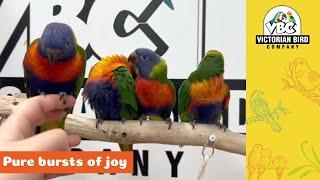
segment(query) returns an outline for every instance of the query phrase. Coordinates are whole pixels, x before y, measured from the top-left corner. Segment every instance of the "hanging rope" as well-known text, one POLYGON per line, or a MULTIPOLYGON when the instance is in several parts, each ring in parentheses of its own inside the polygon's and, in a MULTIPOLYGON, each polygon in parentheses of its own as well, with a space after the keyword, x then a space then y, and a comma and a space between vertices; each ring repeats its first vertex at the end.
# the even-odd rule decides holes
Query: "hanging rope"
POLYGON ((201 164, 200 169, 198 176, 198 180, 202 180, 204 179, 206 167, 209 160, 209 159, 213 157, 214 153, 214 146, 216 138, 216 136, 215 135, 211 135, 208 140, 203 147, 202 152, 203 160, 201 164), (208 147, 212 147, 212 153, 209 155, 205 153, 205 149, 208 147))

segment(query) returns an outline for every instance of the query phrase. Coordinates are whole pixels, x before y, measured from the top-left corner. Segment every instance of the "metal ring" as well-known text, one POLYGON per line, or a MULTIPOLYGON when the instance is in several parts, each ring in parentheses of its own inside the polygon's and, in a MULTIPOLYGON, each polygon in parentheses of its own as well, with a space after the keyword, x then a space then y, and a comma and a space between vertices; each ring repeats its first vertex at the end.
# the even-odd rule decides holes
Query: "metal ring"
POLYGON ((215 137, 214 135, 211 135, 203 147, 202 151, 202 155, 205 156, 205 153, 204 152, 207 147, 210 147, 208 145, 212 143, 211 148, 212 148, 212 152, 210 156, 209 157, 209 158, 213 157, 214 153, 215 137))

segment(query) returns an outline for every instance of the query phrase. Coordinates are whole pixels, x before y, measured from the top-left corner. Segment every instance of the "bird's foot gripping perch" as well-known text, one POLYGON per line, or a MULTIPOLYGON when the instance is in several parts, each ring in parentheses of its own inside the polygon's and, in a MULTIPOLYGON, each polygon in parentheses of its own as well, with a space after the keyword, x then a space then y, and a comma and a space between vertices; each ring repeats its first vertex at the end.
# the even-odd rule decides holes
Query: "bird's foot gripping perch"
POLYGON ((0 117, 0 125, 5 121, 7 117, 0 117))
POLYGON ((59 92, 59 100, 62 100, 64 104, 66 104, 68 96, 66 92, 59 92))
POLYGON ((100 118, 98 118, 96 122, 96 129, 99 129, 99 126, 102 125, 103 120, 100 118))
POLYGON ((227 129, 227 127, 226 126, 218 121, 216 121, 213 123, 219 127, 219 129, 223 129, 225 133, 227 129))
POLYGON ((170 118, 166 118, 165 121, 166 124, 168 124, 168 129, 170 130, 172 126, 172 119, 170 118))
POLYGON ((68 114, 72 113, 72 108, 65 108, 64 111, 68 114))
POLYGON ((196 120, 192 120, 190 123, 192 127, 192 129, 194 129, 196 124, 196 120))
POLYGON ((46 97, 46 93, 44 91, 40 91, 40 95, 44 95, 42 96, 46 97))
POLYGON ((140 123, 140 127, 143 123, 144 121, 145 123, 148 119, 149 118, 145 115, 142 115, 139 119, 140 123))

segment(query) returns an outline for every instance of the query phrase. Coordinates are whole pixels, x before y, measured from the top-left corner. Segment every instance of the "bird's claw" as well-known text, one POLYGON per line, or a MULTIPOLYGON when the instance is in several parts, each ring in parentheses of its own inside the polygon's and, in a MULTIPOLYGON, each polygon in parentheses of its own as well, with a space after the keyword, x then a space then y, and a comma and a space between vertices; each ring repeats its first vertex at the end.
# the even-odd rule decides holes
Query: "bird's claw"
POLYGON ((223 125, 219 127, 221 129, 222 127, 225 133, 227 129, 227 127, 225 125, 223 125))
POLYGON ((146 115, 143 115, 139 118, 140 126, 144 123, 143 122, 147 121, 147 116, 146 115))
POLYGON ((193 129, 194 129, 196 124, 196 120, 192 120, 190 124, 191 124, 192 128, 193 129))
POLYGON ((183 145, 179 145, 179 148, 183 148, 185 146, 183 145))
POLYGON ((170 118, 166 118, 165 121, 166 124, 170 124, 169 125, 168 129, 170 130, 172 126, 172 119, 170 118))
POLYGON ((96 129, 99 129, 99 126, 102 125, 103 120, 99 118, 98 119, 96 122, 96 129))
POLYGON ((123 125, 124 125, 126 121, 125 119, 121 119, 122 126, 123 125))
POLYGON ((226 126, 218 121, 217 120, 214 124, 218 126, 220 128, 218 129, 223 129, 225 133, 227 129, 227 127, 226 126))
POLYGON ((41 90, 40 95, 44 95, 42 96, 46 97, 46 94, 43 90, 42 92, 41 90))
POLYGON ((59 100, 62 100, 64 104, 66 104, 68 96, 66 92, 59 92, 59 100))
POLYGON ((6 119, 6 117, 0 117, 0 126, 6 119))
POLYGON ((67 114, 71 113, 72 109, 70 108, 65 108, 64 110, 67 114))

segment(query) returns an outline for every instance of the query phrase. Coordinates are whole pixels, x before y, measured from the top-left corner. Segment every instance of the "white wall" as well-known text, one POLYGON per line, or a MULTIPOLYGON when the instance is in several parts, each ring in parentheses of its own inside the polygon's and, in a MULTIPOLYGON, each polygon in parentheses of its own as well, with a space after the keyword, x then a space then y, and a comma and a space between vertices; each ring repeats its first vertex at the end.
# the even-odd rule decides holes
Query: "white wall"
MULTIPOLYGON (((151 0, 138 0, 134 1, 126 0, 109 1, 101 0, 96 0, 91 9, 86 23, 75 17, 84 5, 85 0, 71 0, 67 1, 57 0, 48 1, 36 0, 5 0, 0 7, 0 52, 3 50, 28 4, 30 4, 30 36, 31 40, 39 37, 44 27, 48 22, 55 21, 66 22, 74 29, 79 44, 85 47, 90 43, 94 50, 101 56, 119 53, 127 55, 136 48, 141 46, 155 48, 155 46, 142 31, 138 30, 130 36, 123 38, 118 37, 113 30, 113 23, 116 16, 121 10, 129 10, 138 16, 146 7, 151 0), (52 7, 58 3, 63 8, 58 16, 52 16, 52 7)), ((201 55, 202 43, 202 1, 172 0, 175 8, 174 12, 162 3, 157 10, 147 22, 153 29, 169 46, 169 50, 162 57, 167 60, 170 78, 179 79, 186 78, 196 67, 201 55)), ((217 0, 207 0, 206 7, 206 29, 205 50, 217 49, 222 51, 225 57, 226 68, 225 79, 245 79, 245 1, 217 0)), ((148 179, 158 180, 169 179, 179 179, 187 180, 196 178, 202 158, 201 153, 201 147, 183 147, 159 145, 135 145, 134 148, 140 150, 149 150, 149 176, 145 177, 140 174, 136 176, 126 175, 104 175, 82 174, 59 178, 60 179, 148 179), (165 151, 172 151, 174 156, 179 150, 184 152, 178 167, 178 178, 171 178, 171 167, 165 151)), ((216 151, 215 155, 208 163, 206 175, 206 179, 228 180, 245 179, 245 157, 220 151, 216 151)), ((11 54, 1 73, 0 77, 24 77, 21 64, 26 48, 27 31, 25 30, 11 54)), ((239 114, 238 97, 245 98, 245 90, 231 91, 231 105, 229 113, 229 129, 238 132, 245 132, 245 126, 240 126, 238 118, 239 114)), ((100 150, 107 148, 118 150, 117 144, 91 141, 83 141, 79 147, 84 150, 100 150)), ((94 117, 94 113, 88 110, 86 114, 81 114, 81 98, 79 97, 75 110, 75 114, 91 117, 94 117)), ((13 87, 5 87, 1 86, 0 95, 19 90, 13 87)), ((125 26, 128 31, 138 25, 133 19, 129 19, 125 26)), ((94 56, 88 60, 87 73, 92 65, 98 61, 94 56)))

